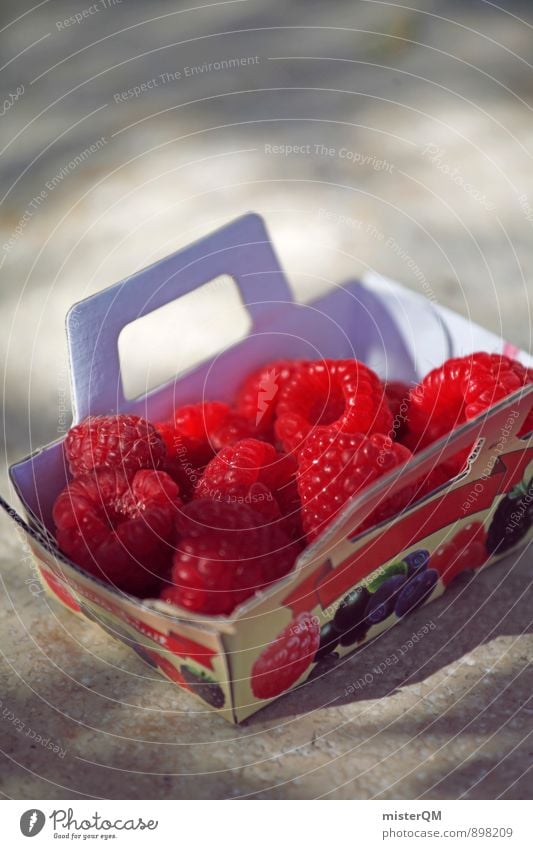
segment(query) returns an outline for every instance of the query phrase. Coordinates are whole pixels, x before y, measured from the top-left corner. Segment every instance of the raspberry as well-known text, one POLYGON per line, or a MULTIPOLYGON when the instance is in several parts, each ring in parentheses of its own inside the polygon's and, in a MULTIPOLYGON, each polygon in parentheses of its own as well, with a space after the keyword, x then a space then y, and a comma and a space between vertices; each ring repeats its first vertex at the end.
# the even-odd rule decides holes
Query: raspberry
POLYGON ((207 401, 176 408, 172 422, 158 423, 156 427, 165 442, 170 459, 179 461, 184 465, 188 464, 197 470, 202 469, 218 450, 240 439, 252 435, 252 428, 248 422, 225 403, 216 401, 207 401))
POLYGON ((392 381, 384 384, 385 396, 393 417, 393 424, 394 438, 400 441, 407 431, 407 415, 409 407, 409 399, 411 387, 403 382, 396 381, 392 381))
POLYGON ((219 499, 227 503, 238 504, 244 504, 253 509, 253 510, 262 521, 261 523, 276 522, 282 518, 281 512, 279 506, 270 489, 260 482, 256 482, 249 486, 236 484, 225 492, 219 499))
POLYGON ((219 427, 213 430, 210 436, 213 448, 217 451, 227 446, 233 445, 238 441, 256 435, 254 428, 245 418, 235 411, 229 410, 227 417, 219 427))
POLYGON ((121 469, 103 469, 83 476, 68 484, 56 499, 53 510, 58 546, 68 557, 95 576, 129 593, 144 596, 154 591, 169 565, 176 515, 182 503, 176 485, 166 473, 150 470, 141 470, 127 476, 121 469))
POLYGON ((255 439, 244 439, 221 450, 208 464, 196 488, 195 497, 204 497, 229 499, 236 488, 241 493, 256 483, 262 483, 272 492, 284 514, 297 510, 299 505, 295 480, 297 465, 294 457, 278 453, 274 447, 268 443, 255 439))
MULTIPOLYGON (((417 387, 411 391, 408 418, 409 436, 407 442, 412 450, 420 450, 462 424, 478 415, 511 393, 533 381, 533 373, 518 362, 503 355, 480 352, 460 358, 450 359, 440 367, 430 372, 417 387)), ((527 433, 533 426, 533 409, 520 432, 527 433)))
POLYGON ((174 558, 174 565, 172 573, 173 586, 166 588, 161 595, 162 599, 192 611, 213 615, 229 615, 235 607, 253 595, 255 591, 263 586, 259 560, 242 560, 240 552, 234 547, 225 546, 223 538, 209 537, 203 538, 185 539, 180 542, 178 554, 174 558))
POLYGON ((298 551, 279 524, 265 525, 261 516, 247 505, 198 498, 184 508, 177 523, 180 541, 173 560, 172 577, 173 585, 166 588, 161 597, 165 600, 195 612, 217 615, 226 615, 258 590, 287 574, 293 564, 298 551))
MULTIPOLYGON (((317 428, 308 438, 299 455, 298 487, 302 503, 302 515, 303 527, 309 540, 313 540, 336 516, 350 497, 359 493, 366 487, 395 467, 408 461, 412 455, 408 449, 383 434, 374 434, 369 437, 362 434, 347 434, 338 432, 331 428, 317 428)), ((405 507, 412 497, 412 487, 386 499, 365 521, 360 530, 370 525, 389 517, 405 507)))
POLYGON ((329 426, 347 433, 388 433, 392 426, 392 415, 384 396, 384 389, 376 374, 357 360, 346 360, 328 361, 324 360, 301 365, 280 392, 275 425, 276 436, 287 452, 295 451, 302 447, 303 442, 316 425, 329 426))
POLYGON ((528 370, 517 361, 503 355, 483 353, 477 353, 472 356, 472 363, 464 389, 466 419, 470 420, 486 410, 516 390, 533 381, 533 375, 528 374, 528 370))
POLYGON ((486 536, 483 524, 476 521, 465 526, 448 542, 439 547, 430 559, 430 566, 439 573, 445 586, 449 585, 458 575, 467 570, 477 569, 485 563, 488 557, 486 546, 486 536))
POLYGON ((166 456, 165 446, 152 424, 139 416, 121 414, 106 416, 91 416, 69 430, 65 440, 65 452, 71 473, 76 477, 100 468, 119 468, 126 472, 143 468, 157 468, 163 463, 166 456))
POLYGON ((276 638, 261 654, 253 665, 251 676, 251 689, 256 698, 269 699, 281 694, 295 684, 312 663, 320 644, 320 628, 318 619, 307 612, 303 612, 281 631, 276 638))
POLYGON ((243 383, 237 393, 236 404, 237 411, 253 424, 257 434, 270 439, 273 435, 273 428, 276 410, 281 390, 300 365, 298 361, 287 361, 281 360, 268 363, 262 366, 249 375, 243 383))

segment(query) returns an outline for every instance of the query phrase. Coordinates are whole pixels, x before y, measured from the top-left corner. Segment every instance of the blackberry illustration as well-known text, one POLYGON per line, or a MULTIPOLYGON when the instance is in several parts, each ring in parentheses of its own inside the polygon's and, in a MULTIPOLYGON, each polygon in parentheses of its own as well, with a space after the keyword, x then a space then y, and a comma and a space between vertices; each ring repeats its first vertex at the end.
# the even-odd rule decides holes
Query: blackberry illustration
POLYGON ((430 552, 424 549, 420 549, 412 552, 402 559, 407 566, 407 577, 410 577, 427 568, 430 557, 430 552))
POLYGON ((359 625, 357 625, 343 634, 340 639, 340 645, 347 647, 363 641, 368 631, 368 625, 365 620, 359 625))
POLYGON ((429 597, 438 581, 439 577, 439 573, 433 569, 417 572, 412 578, 408 579, 398 595, 394 609, 395 614, 400 618, 413 611, 425 601, 429 597))
POLYGON ((180 665, 180 672, 186 682, 190 686, 191 691, 215 708, 223 708, 225 701, 225 697, 221 688, 217 682, 206 674, 202 672, 197 672, 186 665, 180 665))
POLYGON ((398 595, 406 583, 406 578, 402 575, 394 575, 386 580, 370 598, 366 607, 365 614, 366 620, 369 625, 375 625, 385 620, 393 611, 398 595))
POLYGON ((327 622, 322 627, 320 631, 320 644, 313 660, 318 661, 333 652, 339 643, 339 634, 335 629, 332 622, 327 622))
POLYGON ((523 482, 514 488, 500 501, 488 530, 486 544, 487 551, 490 555, 504 552, 516 545, 527 533, 533 522, 533 477, 527 485, 523 482))
POLYGON ((363 639, 368 629, 365 619, 365 611, 370 595, 369 591, 364 587, 360 586, 349 592, 342 601, 334 616, 332 623, 333 628, 339 636, 340 645, 348 646, 363 639))

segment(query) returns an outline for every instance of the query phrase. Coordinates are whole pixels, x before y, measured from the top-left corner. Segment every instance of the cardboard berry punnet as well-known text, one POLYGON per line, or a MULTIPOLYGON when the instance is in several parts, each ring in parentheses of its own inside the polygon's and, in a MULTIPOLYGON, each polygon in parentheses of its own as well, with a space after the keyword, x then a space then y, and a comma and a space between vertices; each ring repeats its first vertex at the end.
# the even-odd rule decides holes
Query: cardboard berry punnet
MULTIPOLYGON (((285 692, 320 674, 321 663, 346 655, 398 622, 401 629, 415 607, 430 602, 445 590, 443 562, 458 552, 454 540, 462 539, 462 568, 482 568, 531 538, 533 457, 533 434, 517 436, 533 402, 533 385, 520 390, 434 444, 351 499, 328 529, 302 552, 290 574, 241 605, 229 617, 207 617, 190 613, 157 599, 135 599, 89 575, 59 552, 53 538, 52 505, 68 478, 61 439, 10 467, 11 479, 26 518, 19 516, 2 498, 1 503, 26 536, 45 587, 75 613, 86 616, 136 651, 145 661, 231 722, 239 723, 285 692), (467 469, 456 478, 389 520, 358 534, 353 533, 383 497, 416 481, 437 464, 474 445, 467 469), (376 605, 377 616, 361 618, 361 605, 392 576, 419 573, 415 604, 376 605), (490 547, 485 542, 500 536, 504 543, 490 547)), ((346 283, 309 304, 295 304, 261 218, 251 213, 123 281, 73 306, 66 319, 71 368, 74 424, 90 415, 129 411, 154 421, 165 420, 177 405, 212 398, 230 401, 243 378, 253 369, 271 360, 356 357, 377 371, 382 379, 416 382, 446 359, 479 350, 507 354, 511 348, 500 338, 429 300, 374 274, 346 283), (223 275, 232 277, 250 319, 248 336, 185 374, 133 401, 124 396, 117 339, 125 326, 223 275)), ((529 367, 533 362, 526 353, 514 350, 514 356, 529 367)))

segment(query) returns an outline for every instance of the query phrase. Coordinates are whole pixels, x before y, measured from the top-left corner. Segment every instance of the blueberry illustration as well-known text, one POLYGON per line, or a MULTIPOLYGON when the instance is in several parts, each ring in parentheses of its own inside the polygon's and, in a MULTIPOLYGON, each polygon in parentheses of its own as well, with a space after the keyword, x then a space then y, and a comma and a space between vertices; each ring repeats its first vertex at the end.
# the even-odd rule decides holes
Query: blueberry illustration
POLYGON ((365 612, 366 620, 369 625, 373 625, 383 621, 391 614, 394 608, 398 594, 402 589, 406 582, 406 578, 402 575, 396 575, 387 579, 370 598, 367 604, 365 612))
POLYGON ((397 598, 394 611, 398 617, 402 617, 411 612, 425 601, 429 596, 433 590, 439 578, 439 573, 433 569, 429 569, 418 573, 407 581, 397 598))
POLYGON ((364 587, 360 586, 351 591, 342 601, 333 618, 333 626, 339 635, 342 635, 348 631, 360 625, 364 622, 366 606, 371 593, 364 587))
POLYGON ((339 635, 333 626, 333 622, 328 622, 321 628, 320 635, 320 642, 319 647, 314 658, 315 662, 320 660, 335 650, 339 642, 339 635))
POLYGON ((427 568, 430 557, 429 551, 423 549, 419 549, 410 553, 406 557, 402 558, 408 567, 407 574, 408 578, 427 568))

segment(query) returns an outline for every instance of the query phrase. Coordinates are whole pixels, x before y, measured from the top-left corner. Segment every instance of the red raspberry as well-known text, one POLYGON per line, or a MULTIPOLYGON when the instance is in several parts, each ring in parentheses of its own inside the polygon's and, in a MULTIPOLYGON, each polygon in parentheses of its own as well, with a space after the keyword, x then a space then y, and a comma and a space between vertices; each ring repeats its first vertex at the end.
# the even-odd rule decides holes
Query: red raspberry
POLYGON ((399 381, 392 381, 384 384, 385 396, 393 417, 393 424, 394 438, 401 441, 407 430, 407 415, 409 407, 409 399, 411 388, 409 385, 399 381))
MULTIPOLYGON (((466 419, 470 420, 486 410, 516 390, 533 382, 533 369, 527 369, 519 362, 503 355, 482 353, 477 353, 472 356, 472 366, 465 389, 465 411, 466 419)), ((526 434, 533 429, 533 404, 519 434, 526 434)))
POLYGON ((151 423, 136 415, 119 414, 107 416, 91 416, 69 430, 65 440, 65 452, 71 473, 76 476, 102 468, 119 468, 126 472, 142 468, 157 468, 164 462, 166 455, 165 445, 151 423))
POLYGON ((271 699, 285 691, 295 684, 312 663, 320 643, 320 628, 318 618, 307 612, 303 612, 281 631, 276 638, 261 654, 253 665, 251 676, 251 688, 255 697, 261 699, 271 699))
MULTIPOLYGON (((412 450, 420 450, 465 422, 473 418, 519 388, 533 381, 533 373, 518 362, 503 355, 479 352, 464 357, 449 360, 440 367, 431 371, 411 393, 408 420, 409 432, 408 443, 412 450)), ((533 410, 521 431, 525 433, 533 427, 533 410)))
POLYGON ((275 432, 284 449, 289 452, 301 449, 304 440, 316 425, 329 426, 347 433, 388 433, 392 427, 392 416, 385 398, 383 387, 376 374, 357 360, 346 360, 328 361, 324 360, 305 364, 298 369, 280 392, 275 425, 275 432))
MULTIPOLYGON (((302 517, 303 527, 309 540, 313 540, 336 516, 351 496, 355 495, 397 466, 408 461, 412 456, 408 449, 383 434, 374 434, 369 437, 362 434, 344 434, 329 428, 316 428, 308 438, 299 455, 298 487, 302 503, 302 517)), ((403 509, 412 498, 414 488, 410 487, 390 497, 373 512, 361 527, 361 531, 368 526, 391 516, 403 509)))
MULTIPOLYGON (((181 538, 200 538, 207 535, 212 536, 222 535, 226 540, 237 539, 240 533, 255 528, 261 524, 257 514, 247 505, 240 505, 239 508, 226 502, 207 499, 196 499, 185 506, 178 516, 176 524, 177 530, 181 538)), ((245 535, 242 540, 247 543, 251 535, 245 535)))
POLYGON ((206 401, 195 404, 186 405, 176 409, 172 421, 158 424, 156 426, 166 445, 168 454, 171 460, 176 460, 184 466, 188 465, 196 471, 203 468, 216 452, 225 446, 252 434, 252 429, 249 423, 226 404, 218 401, 206 401))
POLYGON ((178 531, 182 535, 174 557, 172 575, 173 585, 166 588, 161 597, 165 600, 192 611, 214 615, 226 615, 261 588, 287 574, 294 562, 297 550, 279 525, 265 525, 262 518, 245 504, 237 504, 198 498, 185 507, 178 521, 178 531))
POLYGON ((235 548, 227 548, 217 536, 206 536, 205 538, 183 539, 179 545, 179 553, 175 556, 172 577, 174 585, 164 589, 161 595, 163 600, 195 612, 213 615, 228 615, 238 605, 254 594, 263 585, 261 568, 258 559, 242 560, 240 552, 235 548))
POLYGON ((268 443, 255 439, 245 439, 223 449, 207 465, 203 475, 197 486, 195 496, 201 498, 211 498, 226 499, 231 496, 236 487, 242 493, 243 488, 247 490, 255 483, 262 483, 272 492, 284 514, 297 510, 299 505, 295 480, 297 465, 294 457, 278 453, 274 447, 268 443))
POLYGON ((71 559, 92 574, 126 592, 143 596, 155 591, 160 579, 168 568, 175 534, 174 527, 177 513, 182 504, 176 485, 166 473, 142 469, 129 477, 118 469, 103 469, 73 480, 57 497, 53 510, 58 546, 71 559))
POLYGON ((238 441, 256 435, 256 431, 247 419, 234 410, 229 410, 227 417, 222 424, 211 433, 210 437, 213 448, 218 451, 227 446, 233 445, 238 441))
POLYGON ((224 493, 220 492, 220 497, 214 500, 220 500, 232 504, 243 504, 252 509, 262 521, 262 523, 275 522, 279 521, 282 517, 280 508, 270 489, 260 482, 256 482, 249 486, 236 484, 230 488, 224 493))
POLYGON ((488 553, 486 547, 486 534, 483 524, 479 522, 466 524, 450 541, 440 546, 432 556, 430 560, 430 567, 438 571, 445 586, 449 585, 458 575, 467 570, 474 570, 479 568, 488 560, 488 553))
POLYGON ((273 428, 276 410, 281 390, 300 365, 298 361, 289 361, 281 360, 268 363, 262 366, 249 375, 243 383, 237 393, 236 404, 237 411, 243 415, 254 426, 256 433, 270 439, 273 437, 273 428))

